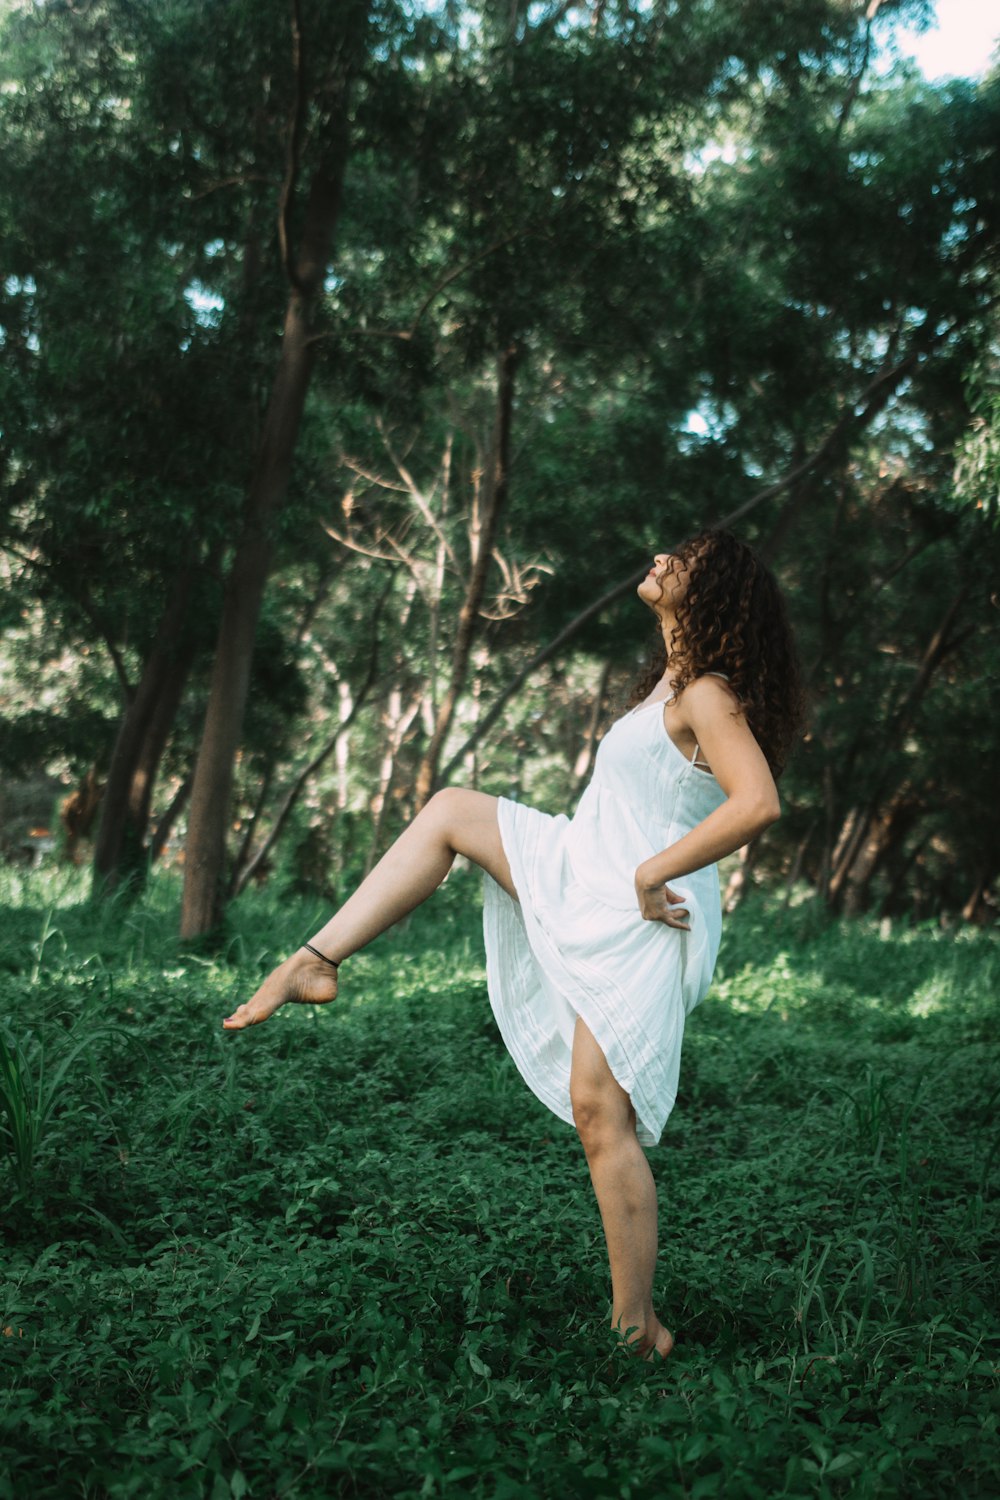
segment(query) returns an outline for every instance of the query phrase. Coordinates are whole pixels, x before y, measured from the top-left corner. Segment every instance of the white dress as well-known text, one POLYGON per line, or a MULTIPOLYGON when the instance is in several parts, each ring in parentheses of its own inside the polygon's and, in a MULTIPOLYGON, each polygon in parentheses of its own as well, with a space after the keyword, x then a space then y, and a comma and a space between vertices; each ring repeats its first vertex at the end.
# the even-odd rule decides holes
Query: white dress
POLYGON ((634 885, 635 867, 681 838, 726 799, 715 777, 684 757, 665 730, 662 698, 639 706, 614 723, 599 745, 592 777, 572 818, 549 815, 500 796, 498 800, 499 831, 519 899, 515 901, 488 874, 484 878, 484 928, 489 996, 501 1035, 530 1089, 560 1118, 573 1124, 569 1085, 575 1017, 581 1016, 599 1044, 613 1074, 632 1099, 641 1144, 656 1144, 675 1101, 685 1018, 707 993, 721 938, 721 903, 715 864, 668 883, 690 911, 690 933, 641 917, 634 885))

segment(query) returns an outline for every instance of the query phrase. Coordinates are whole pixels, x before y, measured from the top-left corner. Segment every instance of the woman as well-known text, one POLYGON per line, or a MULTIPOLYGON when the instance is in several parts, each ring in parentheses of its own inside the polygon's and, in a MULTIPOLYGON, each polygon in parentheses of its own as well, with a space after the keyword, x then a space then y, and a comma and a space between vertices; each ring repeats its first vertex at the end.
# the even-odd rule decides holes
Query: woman
POLYGON ((337 995, 337 965, 425 900, 441 883, 459 852, 485 871, 484 925, 489 993, 500 1031, 528 1085, 555 1113, 575 1126, 584 1148, 607 1239, 613 1293, 612 1324, 642 1357, 668 1356, 674 1339, 652 1309, 652 1286, 657 1243, 657 1195, 643 1146, 656 1143, 675 1100, 684 1020, 709 987, 722 923, 715 861, 747 843, 780 815, 776 784, 800 719, 801 689, 789 625, 777 584, 750 548, 726 531, 709 531, 655 560, 637 594, 656 616, 660 643, 651 669, 633 691, 631 710, 617 720, 599 746, 593 776, 571 821, 477 791, 448 788, 437 793, 333 918, 222 1024, 234 1030, 266 1020, 283 1002, 325 1003, 337 995))

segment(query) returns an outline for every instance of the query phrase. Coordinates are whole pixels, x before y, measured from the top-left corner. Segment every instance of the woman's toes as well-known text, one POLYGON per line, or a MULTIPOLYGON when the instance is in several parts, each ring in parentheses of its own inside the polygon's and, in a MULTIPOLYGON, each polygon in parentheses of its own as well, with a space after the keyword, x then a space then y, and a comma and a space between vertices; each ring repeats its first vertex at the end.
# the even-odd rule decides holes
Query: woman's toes
POLYGON ((244 1005, 239 1007, 232 1015, 223 1019, 223 1025, 224 1029, 241 1029, 249 1023, 248 1006, 244 1005))
POLYGON ((272 1001, 255 994, 251 999, 241 1005, 228 1017, 224 1019, 223 1026, 227 1029, 241 1029, 267 1020, 278 1006, 272 1001))
POLYGON ((648 1362, 664 1359, 671 1353, 674 1343, 673 1335, 661 1324, 655 1323, 626 1328, 620 1327, 614 1329, 630 1354, 639 1359, 648 1362))
POLYGON ((297 954, 270 974, 255 995, 223 1020, 223 1029, 242 1029, 247 1026, 264 1022, 285 1003, 325 1004, 335 998, 337 993, 336 971, 316 960, 304 960, 297 954))

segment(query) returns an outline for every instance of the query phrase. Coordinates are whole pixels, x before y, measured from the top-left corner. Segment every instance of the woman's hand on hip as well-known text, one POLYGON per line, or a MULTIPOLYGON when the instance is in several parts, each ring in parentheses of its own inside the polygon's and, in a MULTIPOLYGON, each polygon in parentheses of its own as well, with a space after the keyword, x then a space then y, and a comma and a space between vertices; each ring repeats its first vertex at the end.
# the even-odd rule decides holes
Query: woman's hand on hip
POLYGON ((690 912, 685 903, 686 898, 663 883, 650 886, 642 878, 638 870, 634 879, 640 913, 647 920, 663 922, 667 926, 684 931, 690 931, 690 912))

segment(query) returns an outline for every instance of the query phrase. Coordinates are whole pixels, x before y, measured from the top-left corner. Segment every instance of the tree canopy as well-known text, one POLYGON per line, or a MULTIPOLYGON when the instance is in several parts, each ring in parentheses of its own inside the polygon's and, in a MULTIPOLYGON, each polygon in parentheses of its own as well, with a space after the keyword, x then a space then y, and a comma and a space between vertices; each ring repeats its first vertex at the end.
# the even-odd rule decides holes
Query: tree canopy
POLYGON ((185 851, 184 933, 209 931, 250 875, 337 888, 446 779, 564 806, 577 794, 597 736, 641 667, 649 635, 629 585, 652 552, 725 518, 766 555, 788 593, 812 696, 809 732, 783 783, 786 816, 744 860, 745 877, 810 887, 832 908, 989 919, 1000 862, 1000 832, 990 778, 995 711, 986 685, 996 650, 1000 76, 928 84, 911 65, 883 63, 896 24, 927 15, 923 4, 706 0, 696 5, 367 3, 92 0, 75 5, 2 5, 0 378, 5 719, 0 759, 10 778, 39 770, 102 790, 94 851, 96 889, 139 881, 166 845, 185 851))

